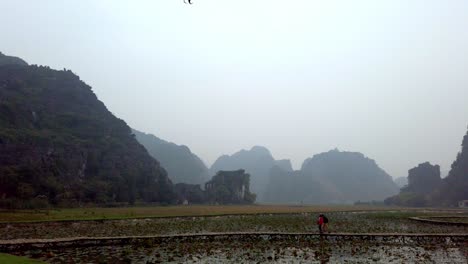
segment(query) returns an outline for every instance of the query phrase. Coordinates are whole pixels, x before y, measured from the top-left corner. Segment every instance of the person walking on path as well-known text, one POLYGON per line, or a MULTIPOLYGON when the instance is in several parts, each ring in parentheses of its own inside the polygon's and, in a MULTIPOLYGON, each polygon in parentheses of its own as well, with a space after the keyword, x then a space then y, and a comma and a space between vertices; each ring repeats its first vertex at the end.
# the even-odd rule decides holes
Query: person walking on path
POLYGON ((320 214, 318 218, 317 223, 320 234, 324 233, 323 232, 324 221, 324 217, 323 214, 320 214))

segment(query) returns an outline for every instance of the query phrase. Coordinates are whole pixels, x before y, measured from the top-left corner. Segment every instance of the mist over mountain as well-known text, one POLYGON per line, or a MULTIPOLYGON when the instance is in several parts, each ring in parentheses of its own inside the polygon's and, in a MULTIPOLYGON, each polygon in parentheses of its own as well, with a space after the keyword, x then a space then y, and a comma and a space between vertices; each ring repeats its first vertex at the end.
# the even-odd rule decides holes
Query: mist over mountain
POLYGON ((303 163, 301 170, 292 172, 287 172, 276 168, 270 171, 270 180, 268 187, 266 198, 268 202, 281 203, 285 202, 290 203, 351 203, 357 201, 363 201, 382 200, 387 197, 398 192, 398 186, 393 182, 391 177, 376 164, 375 161, 365 157, 363 154, 355 152, 343 152, 336 150, 331 151, 315 155, 311 158, 306 159, 303 163))
POLYGON ((144 133, 133 129, 133 131, 139 143, 143 145, 148 151, 150 155, 160 162, 162 167, 163 167, 167 170, 169 178, 175 183, 203 184, 210 179, 209 170, 200 158, 196 155, 186 146, 177 144, 163 140, 153 135, 144 133))
POLYGON ((323 204, 330 203, 333 196, 324 189, 325 187, 315 179, 307 175, 301 171, 288 171, 284 170, 278 166, 274 166, 269 173, 269 182, 266 190, 264 199, 266 203, 285 204, 299 204, 303 203, 314 204, 323 204))
POLYGON ((458 154, 456 159, 452 164, 451 169, 447 177, 442 179, 439 165, 433 165, 428 162, 423 163, 414 168, 409 170, 408 175, 408 186, 402 188, 399 194, 388 198, 384 201, 388 204, 407 206, 457 206, 458 202, 464 200, 468 200, 468 130, 462 141, 462 149, 458 154))
POLYGON ((0 55, 0 194, 2 207, 30 207, 37 203, 67 206, 76 206, 88 203, 102 204, 106 203, 171 202, 174 196, 172 184, 163 168, 159 164, 132 135, 131 130, 124 121, 114 116, 96 96, 89 87, 70 71, 59 71, 41 66, 27 66, 22 59, 0 55))
POLYGON ((317 204, 348 203, 386 199, 387 204, 411 206, 455 206, 458 201, 468 199, 468 131, 464 136, 461 149, 452 165, 447 177, 441 178, 440 166, 425 162, 408 171, 408 177, 393 179, 372 160, 357 152, 344 152, 337 149, 315 155, 305 160, 300 170, 294 171, 289 159, 275 160, 268 149, 260 146, 219 157, 209 169, 187 146, 179 145, 160 139, 153 135, 130 129, 124 121, 114 116, 79 77, 69 70, 57 71, 45 66, 30 66, 23 59, 0 54, 0 207, 29 208, 37 205, 78 206, 85 204, 132 204, 136 202, 149 202, 166 203, 188 200, 195 203, 240 201, 251 203, 257 198, 258 202, 281 203, 313 203, 317 204), (210 195, 217 198, 208 198, 208 193, 196 185, 208 182, 213 175, 217 186, 210 195), (232 182, 233 186, 222 184, 227 178, 240 179, 232 182), (241 200, 240 192, 246 194, 247 200, 241 200), (171 180, 179 184, 175 190, 171 180), (403 187, 397 196, 398 186, 403 187))
POLYGON ((394 179, 395 185, 396 183, 398 187, 401 188, 407 185, 408 183, 408 178, 406 177, 398 177, 394 179))
POLYGON ((286 171, 293 171, 292 165, 290 160, 288 159, 283 159, 281 160, 277 160, 275 161, 275 165, 286 171))
POLYGON ((257 195, 257 201, 263 202, 264 193, 269 180, 269 172, 271 168, 277 165, 288 170, 293 170, 289 160, 282 160, 276 161, 267 148, 260 146, 255 146, 248 150, 242 150, 231 155, 224 155, 218 158, 213 164, 210 169, 211 174, 215 174, 219 171, 226 170, 233 170, 244 169, 250 176, 250 190, 257 195))

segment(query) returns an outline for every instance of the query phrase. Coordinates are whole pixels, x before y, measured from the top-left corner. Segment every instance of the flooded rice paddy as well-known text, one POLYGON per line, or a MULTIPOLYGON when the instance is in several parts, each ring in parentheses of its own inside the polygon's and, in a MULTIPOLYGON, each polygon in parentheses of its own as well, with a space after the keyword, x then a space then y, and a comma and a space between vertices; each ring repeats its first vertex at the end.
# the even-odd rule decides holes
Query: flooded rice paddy
MULTIPOLYGON (((163 242, 156 242, 148 240, 128 244, 63 247, 47 246, 31 249, 17 250, 9 253, 26 256, 52 263, 243 263, 468 263, 468 242, 466 238, 454 241, 449 238, 436 240, 426 239, 402 242, 397 239, 393 240, 341 238, 325 236, 299 236, 280 239, 268 236, 256 235, 242 237, 234 235, 215 239, 201 238, 190 240, 183 239, 163 242)), ((91 237, 148 236, 188 234, 221 233, 226 232, 239 233, 248 232, 307 233, 316 232, 315 214, 291 214, 273 215, 246 215, 232 216, 137 219, 102 221, 58 222, 0 224, 0 236, 4 240, 40 238, 91 237)), ((407 218, 415 215, 428 217, 443 216, 437 213, 385 212, 368 212, 362 213, 335 212, 326 214, 330 220, 330 234, 343 233, 414 234, 468 234, 468 226, 440 225, 415 221, 407 218)))

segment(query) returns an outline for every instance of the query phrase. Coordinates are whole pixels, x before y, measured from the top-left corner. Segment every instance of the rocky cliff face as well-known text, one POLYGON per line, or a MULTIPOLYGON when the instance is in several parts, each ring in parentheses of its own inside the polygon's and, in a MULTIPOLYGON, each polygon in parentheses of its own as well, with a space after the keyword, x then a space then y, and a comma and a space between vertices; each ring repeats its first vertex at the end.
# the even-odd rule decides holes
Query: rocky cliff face
POLYGON ((269 179, 269 172, 272 167, 278 165, 286 169, 292 168, 290 162, 285 160, 277 161, 274 159, 269 150, 264 147, 259 146, 255 146, 248 150, 242 150, 231 155, 224 155, 220 157, 215 161, 210 170, 211 174, 215 174, 219 171, 224 170, 233 170, 244 169, 247 173, 251 175, 251 191, 257 194, 257 200, 261 202, 264 201, 264 196, 269 179))
POLYGON ((212 203, 223 204, 249 204, 254 202, 256 198, 256 195, 250 192, 250 175, 243 170, 238 170, 234 171, 218 171, 216 175, 208 182, 205 185, 205 196, 208 202, 212 203))
POLYGON ((432 165, 428 162, 424 163, 420 164, 416 167, 409 170, 408 173, 408 185, 405 189, 405 191, 421 194, 428 194, 432 192, 441 185, 440 169, 440 165, 432 165))
POLYGON ((167 170, 168 175, 172 182, 177 183, 202 184, 209 180, 209 172, 207 167, 199 157, 190 151, 188 147, 179 145, 160 139, 153 135, 140 132, 136 130, 133 130, 137 140, 148 150, 149 154, 159 161, 163 167, 167 170))
POLYGON ((430 204, 430 194, 432 193, 440 187, 442 181, 440 175, 440 169, 439 165, 432 165, 428 162, 420 164, 416 167, 409 170, 407 180, 408 178, 408 185, 402 188, 401 189, 399 194, 388 198, 384 201, 388 204, 407 206, 425 206, 430 204))
POLYGON ((393 204, 407 206, 457 206, 458 202, 462 200, 468 200, 468 131, 462 142, 462 149, 457 156, 456 160, 452 164, 450 172, 446 178, 441 179, 440 169, 438 165, 432 165, 427 162, 420 165, 410 170, 408 178, 409 182, 407 187, 401 189, 400 194, 390 197, 384 201, 388 204, 393 204))
POLYGON ((462 141, 462 149, 458 154, 456 160, 452 164, 451 169, 447 177, 443 179, 441 185, 431 196, 431 203, 435 205, 456 206, 460 200, 468 200, 468 130, 462 141))
POLYGON ((363 201, 382 200, 387 197, 398 192, 398 188, 389 175, 384 171, 372 160, 367 158, 360 153, 352 152, 342 152, 337 150, 333 150, 325 153, 318 154, 311 158, 305 160, 300 171, 289 173, 285 172, 278 174, 278 170, 272 172, 268 192, 268 200, 272 202, 319 203, 352 203, 356 201, 363 201))
POLYGON ((125 122, 112 115, 86 84, 70 71, 57 71, 46 67, 28 66, 21 63, 0 65, 0 204, 5 207, 26 207, 35 202, 45 202, 55 205, 69 206, 87 203, 100 203, 171 202, 174 198, 173 187, 165 171, 134 138, 125 122))

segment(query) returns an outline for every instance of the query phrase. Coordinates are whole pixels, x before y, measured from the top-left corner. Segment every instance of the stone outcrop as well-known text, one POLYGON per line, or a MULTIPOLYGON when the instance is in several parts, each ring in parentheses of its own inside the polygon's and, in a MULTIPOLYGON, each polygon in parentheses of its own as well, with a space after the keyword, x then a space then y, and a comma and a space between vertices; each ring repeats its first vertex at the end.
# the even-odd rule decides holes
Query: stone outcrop
POLYGON ((431 201, 430 195, 441 186, 442 181, 440 175, 440 169, 439 165, 432 165, 428 162, 419 164, 417 167, 408 170, 408 185, 402 188, 399 194, 385 199, 385 203, 390 205, 413 206, 419 207, 426 206, 431 204, 430 199, 431 201))
POLYGON ((451 206, 457 206, 458 202, 464 200, 468 200, 468 130, 462 141, 462 149, 458 154, 455 161, 451 164, 451 169, 447 177, 443 179, 440 187, 433 193, 431 197, 432 203, 436 205, 451 206))
POLYGON ((211 174, 215 174, 221 170, 234 170, 243 169, 252 176, 250 180, 252 193, 253 192, 257 194, 257 199, 259 202, 263 202, 267 184, 269 181, 269 172, 272 167, 277 165, 286 170, 292 170, 292 168, 289 160, 275 160, 270 152, 267 148, 260 146, 255 146, 248 150, 242 150, 231 155, 224 155, 218 158, 211 167, 210 170, 211 174))
POLYGON ((255 200, 255 194, 250 192, 250 175, 243 170, 237 170, 235 171, 220 171, 208 182, 205 185, 206 196, 209 202, 214 203, 222 204, 226 204, 253 203, 255 200))
POLYGON ((468 200, 468 131, 464 137, 462 143, 462 150, 458 154, 456 159, 452 164, 451 169, 447 177, 441 179, 440 174, 440 169, 438 165, 432 165, 428 162, 421 164, 417 167, 410 170, 408 178, 409 182, 407 187, 401 189, 400 194, 386 199, 385 203, 390 204, 408 206, 458 206, 459 201, 468 200))
POLYGON ((440 165, 432 165, 428 162, 420 164, 416 167, 409 170, 408 173, 408 186, 403 190, 407 192, 411 192, 419 194, 429 194, 439 187, 441 183, 440 170, 440 165))

